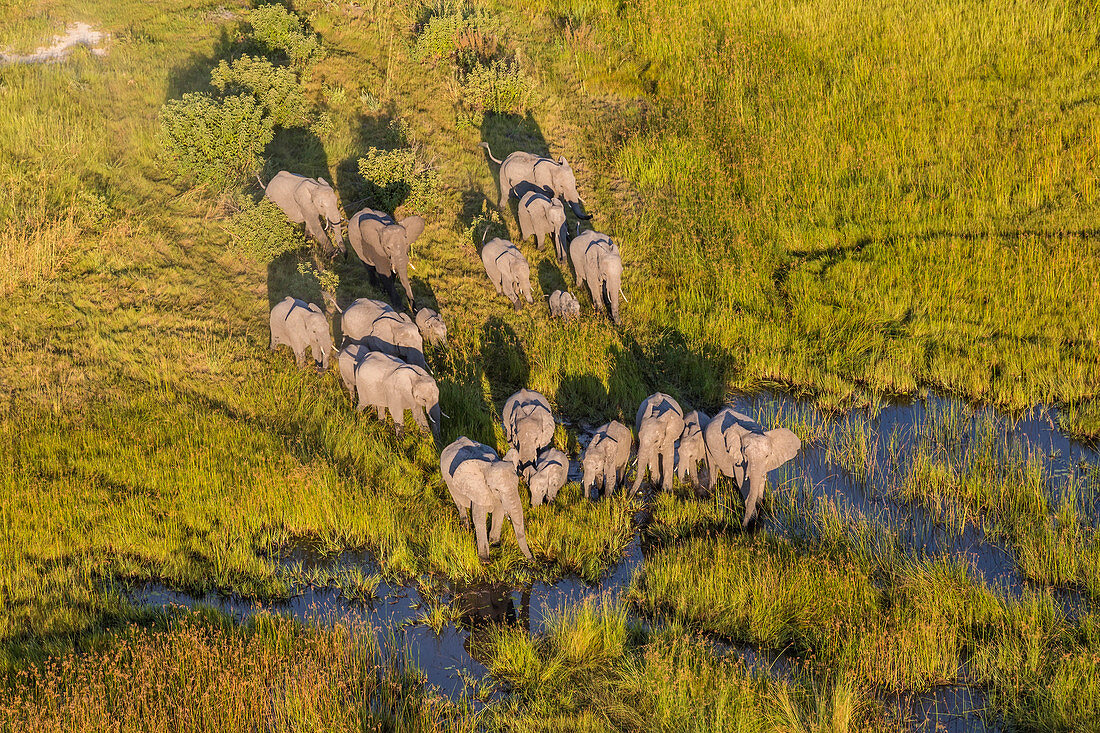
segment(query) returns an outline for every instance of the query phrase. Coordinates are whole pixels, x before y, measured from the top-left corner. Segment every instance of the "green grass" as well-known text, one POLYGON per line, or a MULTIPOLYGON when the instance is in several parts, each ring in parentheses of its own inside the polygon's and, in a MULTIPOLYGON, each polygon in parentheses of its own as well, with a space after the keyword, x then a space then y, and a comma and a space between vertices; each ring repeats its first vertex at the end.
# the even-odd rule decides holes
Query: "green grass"
MULTIPOLYGON (((409 727, 448 723, 514 730, 833 730, 895 727, 884 694, 964 681, 987 691, 993 716, 1022 729, 1081 729, 1100 716, 1096 614, 1067 619, 1050 588, 1075 587, 1096 598, 1095 467, 1067 488, 981 426, 960 462, 959 433, 972 433, 964 408, 933 416, 919 435, 876 435, 859 415, 836 417, 836 409, 930 389, 1012 410, 1050 402, 1068 432, 1100 436, 1100 317, 1097 227, 1096 18, 1068 2, 932 4, 718 3, 480 0, 465 9, 483 36, 456 40, 457 55, 419 52, 416 32, 439 7, 389 0, 361 7, 302 1, 296 8, 321 37, 328 56, 301 73, 313 125, 279 132, 265 152, 266 176, 282 168, 333 179, 349 206, 368 189, 358 162, 370 148, 407 150, 435 172, 439 189, 415 205, 433 209, 414 254, 414 293, 447 319, 451 345, 428 356, 442 393, 445 443, 462 434, 503 448, 498 410, 516 388, 541 390, 570 423, 630 422, 639 401, 657 388, 707 410, 735 392, 774 386, 816 400, 791 409, 762 404, 761 422, 791 427, 850 477, 925 509, 952 532, 977 525, 1010 550, 1022 575, 1037 585, 1013 600, 987 587, 950 557, 910 558, 894 518, 863 515, 812 495, 788 469, 776 472, 766 505, 776 530, 740 535, 735 489, 699 502, 685 489, 655 500, 641 538, 648 555, 624 605, 570 610, 543 635, 499 628, 476 653, 515 693, 475 718, 402 681, 388 692, 280 698, 278 725, 359 729, 407 710, 409 727), (627 266, 623 329, 590 315, 575 323, 552 322, 542 306, 515 313, 487 284, 475 248, 487 223, 518 237, 512 215, 495 216, 496 178, 477 144, 487 140, 497 155, 521 148, 569 156, 595 225, 620 241, 627 266), (507 61, 530 103, 522 115, 492 113, 465 68, 481 52, 507 61), (715 638, 795 653, 799 664, 786 682, 753 673, 712 645, 715 638), (877 448, 895 457, 887 467, 870 460, 877 448)), ((356 599, 372 594, 378 575, 318 573, 282 560, 304 545, 326 554, 366 548, 387 576, 425 585, 601 577, 633 542, 636 500, 585 501, 574 484, 526 519, 535 562, 525 563, 510 533, 482 566, 439 478, 436 449, 412 430, 403 437, 352 409, 335 376, 294 369, 287 352, 267 353, 267 309, 288 293, 319 300, 318 282, 297 269, 314 257, 292 248, 293 233, 249 234, 265 217, 240 202, 257 191, 188 189, 165 170, 156 139, 160 105, 208 86, 218 61, 247 50, 247 3, 39 2, 0 10, 0 45, 29 50, 77 19, 113 34, 106 58, 79 49, 62 65, 5 67, 0 95, 0 291, 7 307, 0 353, 0 657, 7 675, 0 727, 94 728, 168 669, 181 678, 215 661, 240 683, 216 688, 210 722, 265 693, 224 655, 259 638, 259 657, 293 677, 295 664, 356 680, 378 660, 333 629, 301 629, 273 619, 245 629, 214 624, 202 661, 156 657, 197 630, 161 627, 126 601, 127 584, 154 580, 177 589, 276 599, 320 583, 356 599), (56 707, 39 696, 66 683, 88 707, 56 707), (135 644, 152 660, 133 682, 135 644)), ((335 262, 339 300, 378 294, 355 262, 335 262)), ((526 244, 540 296, 573 281, 526 244)), ((145 700, 154 708, 195 707, 183 686, 145 700)), ((425 610, 426 624, 444 625, 452 612, 443 602, 425 610)), ((557 441, 575 452, 575 427, 557 441)))

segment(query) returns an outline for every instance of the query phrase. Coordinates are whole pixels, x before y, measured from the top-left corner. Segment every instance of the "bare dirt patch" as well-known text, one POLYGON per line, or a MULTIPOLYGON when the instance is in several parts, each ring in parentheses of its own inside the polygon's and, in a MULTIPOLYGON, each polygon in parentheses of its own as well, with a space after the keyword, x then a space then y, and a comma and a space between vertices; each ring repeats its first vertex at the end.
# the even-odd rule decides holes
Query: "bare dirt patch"
POLYGON ((101 45, 109 39, 109 34, 94 30, 92 26, 86 23, 76 23, 67 27, 63 35, 54 36, 52 45, 39 47, 32 53, 23 55, 0 52, 0 64, 20 64, 47 63, 64 59, 74 47, 87 46, 93 54, 100 56, 106 55, 107 49, 101 45))

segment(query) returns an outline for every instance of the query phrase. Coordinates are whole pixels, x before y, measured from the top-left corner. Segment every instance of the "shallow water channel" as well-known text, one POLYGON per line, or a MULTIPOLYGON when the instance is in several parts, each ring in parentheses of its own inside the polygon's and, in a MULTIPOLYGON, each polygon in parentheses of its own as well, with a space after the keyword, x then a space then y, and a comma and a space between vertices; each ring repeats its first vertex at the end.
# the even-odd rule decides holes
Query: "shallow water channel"
MULTIPOLYGON (((945 556, 965 560, 976 579, 1008 595, 1018 595, 1028 583, 1018 573, 1011 551, 970 523, 952 525, 911 502, 901 501, 893 490, 918 444, 934 447, 944 459, 963 466, 973 452, 1042 462, 1050 492, 1077 485, 1081 514, 1096 526, 1096 493, 1100 493, 1100 455, 1095 448, 1067 438, 1058 429, 1053 415, 1043 407, 1014 418, 941 398, 887 405, 877 410, 854 411, 826 423, 811 405, 781 396, 767 395, 735 400, 735 407, 766 425, 804 426, 803 449, 796 459, 769 476, 774 493, 794 493, 801 507, 831 501, 842 515, 890 527, 906 551, 916 556, 945 556)), ((471 641, 484 627, 501 623, 518 624, 532 633, 541 633, 558 613, 596 598, 616 599, 643 565, 643 548, 636 538, 622 559, 594 586, 572 577, 520 588, 504 585, 452 588, 430 599, 415 585, 380 581, 371 600, 348 602, 338 590, 310 588, 288 602, 263 604, 214 595, 198 598, 155 585, 134 589, 131 598, 138 604, 157 606, 211 606, 242 620, 261 610, 286 614, 307 623, 324 623, 338 619, 369 625, 416 664, 431 685, 455 699, 470 695, 487 676, 487 669, 470 654, 471 641), (424 621, 433 604, 449 604, 458 622, 447 622, 438 635, 424 621)), ((951 685, 920 694, 902 694, 887 701, 914 730, 997 730, 979 716, 986 704, 980 689, 951 685)), ((715 653, 737 657, 752 671, 785 677, 791 667, 784 656, 715 642, 715 653)), ((353 567, 367 574, 379 571, 376 561, 364 552, 323 559, 301 550, 293 560, 306 568, 323 563, 331 569, 353 567)), ((1086 601, 1077 591, 1056 591, 1070 617, 1083 610, 1086 601)), ((782 534, 788 531, 777 512, 761 521, 766 531, 782 534)), ((586 446, 594 426, 576 425, 577 443, 586 446)), ((575 455, 569 479, 580 480, 580 461, 575 455)))

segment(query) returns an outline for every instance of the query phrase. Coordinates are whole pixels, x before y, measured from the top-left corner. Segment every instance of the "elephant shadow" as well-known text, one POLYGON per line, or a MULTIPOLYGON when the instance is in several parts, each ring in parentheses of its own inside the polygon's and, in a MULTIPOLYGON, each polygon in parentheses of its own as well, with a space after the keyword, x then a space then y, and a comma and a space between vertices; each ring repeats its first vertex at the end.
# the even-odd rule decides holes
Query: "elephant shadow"
POLYGON ((513 393, 528 386, 530 375, 530 363, 522 343, 512 326, 498 316, 491 316, 485 324, 481 333, 480 354, 495 413, 513 393))
POLYGON ((469 630, 474 631, 493 626, 505 624, 518 625, 527 631, 530 627, 530 610, 531 588, 522 589, 518 602, 513 596, 513 588, 506 584, 487 584, 464 589, 456 594, 454 604, 458 614, 458 624, 469 630))
POLYGON ((285 253, 268 263, 267 270, 268 300, 269 310, 286 297, 291 296, 324 307, 319 281, 311 274, 303 274, 298 270, 299 265, 311 261, 304 251, 293 251, 285 253))
POLYGON ((538 266, 538 281, 544 295, 548 296, 556 290, 569 292, 569 286, 566 280, 566 273, 562 270, 569 265, 558 265, 555 257, 552 253, 541 257, 538 266))
POLYGON ((555 396, 555 401, 562 416, 573 422, 582 422, 587 425, 598 426, 618 417, 615 407, 610 399, 608 390, 600 379, 591 374, 565 376, 560 381, 555 396))
POLYGON ((496 439, 492 417, 493 409, 491 404, 487 404, 482 387, 484 374, 481 363, 462 346, 462 339, 453 334, 448 334, 451 345, 433 356, 432 367, 440 393, 440 408, 446 416, 442 424, 441 443, 445 445, 461 436, 489 445, 495 445, 496 439))

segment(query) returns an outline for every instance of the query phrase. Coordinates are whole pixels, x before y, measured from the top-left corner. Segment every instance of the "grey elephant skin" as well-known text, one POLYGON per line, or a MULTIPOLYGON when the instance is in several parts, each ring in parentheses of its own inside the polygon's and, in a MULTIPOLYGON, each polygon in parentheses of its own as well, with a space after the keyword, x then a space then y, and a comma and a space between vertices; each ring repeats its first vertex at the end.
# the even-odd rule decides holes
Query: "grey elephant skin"
POLYGON ((513 243, 499 238, 494 238, 486 243, 482 249, 481 256, 487 275, 493 283, 497 293, 508 298, 515 309, 520 309, 520 295, 529 303, 533 303, 533 295, 530 277, 530 267, 525 257, 513 243))
POLYGON ((610 238, 597 232, 589 230, 578 234, 570 243, 569 248, 577 285, 586 282, 597 314, 608 308, 614 323, 620 324, 619 298, 621 294, 622 262, 618 248, 610 238))
POLYGON ((426 370, 427 366, 423 351, 423 339, 417 326, 406 314, 395 311, 383 302, 365 298, 356 299, 342 314, 341 326, 345 339, 365 344, 372 350, 390 354, 426 370))
POLYGON ((792 431, 782 428, 766 431, 753 419, 731 408, 726 408, 718 413, 705 428, 704 433, 708 459, 709 487, 712 491, 716 487, 719 473, 734 478, 745 497, 745 512, 743 527, 747 528, 756 516, 756 506, 763 494, 767 474, 795 457, 801 447, 801 441, 792 431))
POLYGON ((533 558, 526 541, 523 510, 519 490, 519 478, 512 464, 501 460, 489 446, 461 437, 443 449, 440 458, 441 473, 458 511, 463 527, 470 527, 469 512, 472 511, 478 554, 483 563, 489 560, 489 540, 496 544, 500 539, 505 516, 511 521, 520 549, 529 560, 533 558), (491 532, 486 537, 486 524, 489 513, 494 518, 491 532))
POLYGON ((342 384, 349 392, 354 403, 357 393, 355 378, 356 369, 361 362, 371 351, 367 345, 352 342, 346 345, 340 350, 337 359, 337 363, 342 384))
POLYGON ((686 482, 689 478, 694 484, 699 485, 698 464, 707 460, 707 456, 704 431, 710 420, 706 413, 696 410, 686 415, 684 420, 685 426, 680 438, 677 454, 677 475, 681 482, 686 482))
POLYGON ((558 263, 564 263, 566 256, 567 232, 566 225, 567 219, 564 207, 560 200, 550 198, 536 191, 528 191, 520 198, 517 216, 523 241, 535 236, 538 250, 544 250, 546 238, 553 236, 558 263))
POLYGON ((425 220, 419 216, 410 216, 398 223, 386 212, 365 208, 353 215, 349 221, 349 240, 353 250, 362 262, 373 270, 375 274, 386 281, 392 303, 397 301, 393 278, 400 279, 409 303, 413 303, 413 296, 408 271, 411 246, 422 233, 425 227, 425 220))
POLYGON ((577 190, 575 176, 566 158, 562 156, 556 161, 549 158, 526 152, 516 151, 507 156, 503 161, 494 157, 487 142, 483 142, 479 145, 486 150, 490 159, 500 166, 499 171, 500 197, 499 208, 504 209, 514 189, 520 196, 531 190, 537 190, 549 195, 562 198, 580 220, 591 218, 585 212, 577 190))
POLYGON ((528 483, 532 506, 554 502, 561 488, 568 482, 569 458, 563 451, 553 447, 549 447, 541 452, 534 464, 521 468, 518 450, 511 448, 503 459, 513 464, 517 472, 522 474, 528 483))
POLYGON ((580 312, 580 305, 578 300, 573 294, 566 291, 555 290, 549 297, 549 308, 552 317, 567 319, 574 319, 579 318, 580 312))
POLYGON ((582 460, 583 475, 582 482, 586 495, 593 496, 614 491, 625 476, 630 459, 633 445, 633 435, 628 427, 617 421, 613 421, 600 427, 593 435, 584 453, 582 460))
POLYGON ((433 346, 446 346, 447 340, 447 330, 446 325, 439 313, 431 309, 423 308, 416 313, 415 322, 421 334, 423 340, 433 346))
POLYGON ((273 307, 270 313, 270 346, 271 350, 282 344, 288 345, 294 353, 297 364, 302 367, 305 363, 305 352, 308 347, 311 351, 315 362, 320 362, 322 371, 328 369, 330 352, 335 350, 333 344, 328 320, 321 308, 314 304, 288 296, 273 307))
POLYGON ((638 492, 648 470, 651 482, 655 483, 659 478, 662 489, 666 491, 671 490, 676 450, 676 443, 684 431, 684 413, 677 401, 665 393, 655 393, 646 399, 639 408, 636 418, 638 437, 638 450, 637 473, 631 492, 638 492))
POLYGON ((505 438, 519 452, 519 466, 534 463, 540 451, 551 444, 556 426, 548 400, 541 394, 532 390, 523 389, 510 396, 503 407, 502 420, 505 438))
POLYGON ((339 207, 335 190, 322 178, 315 179, 280 170, 265 187, 265 196, 279 207, 293 223, 304 223, 307 233, 327 251, 331 250, 332 244, 318 221, 323 220, 331 229, 340 251, 346 250, 340 226, 345 219, 339 207))
POLYGON ((362 411, 370 407, 376 409, 379 420, 384 420, 387 409, 399 433, 403 431, 405 411, 411 411, 416 423, 422 430, 431 432, 434 438, 438 441, 440 420, 439 391, 436 382, 424 369, 383 353, 372 351, 360 360, 354 371, 355 385, 359 400, 357 409, 362 411))

